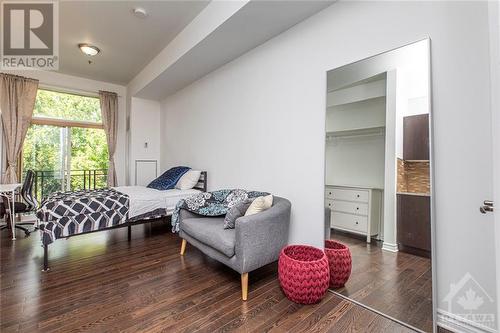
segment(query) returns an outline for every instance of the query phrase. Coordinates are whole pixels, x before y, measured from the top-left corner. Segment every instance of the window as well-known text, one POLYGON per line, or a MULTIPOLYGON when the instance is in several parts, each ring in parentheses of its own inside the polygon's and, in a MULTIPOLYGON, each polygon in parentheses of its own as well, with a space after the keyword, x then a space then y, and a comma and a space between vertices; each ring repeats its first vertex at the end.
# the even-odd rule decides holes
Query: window
POLYGON ((90 122, 98 125, 102 125, 100 106, 99 98, 57 92, 39 89, 37 95, 33 116, 35 119, 40 118, 46 118, 90 122))
POLYGON ((32 122, 27 134, 23 147, 22 162, 23 171, 30 169, 36 172, 35 187, 36 195, 40 198, 56 191, 88 189, 104 187, 106 183, 106 176, 108 164, 108 152, 106 138, 102 125, 100 106, 98 98, 64 93, 40 89, 37 94, 32 122))

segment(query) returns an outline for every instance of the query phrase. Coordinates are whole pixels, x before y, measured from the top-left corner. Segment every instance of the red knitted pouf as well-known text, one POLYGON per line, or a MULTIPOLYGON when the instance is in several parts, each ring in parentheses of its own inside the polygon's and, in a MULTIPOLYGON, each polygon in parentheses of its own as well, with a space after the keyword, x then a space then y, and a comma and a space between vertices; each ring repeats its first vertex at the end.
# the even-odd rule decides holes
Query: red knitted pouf
POLYGON ((311 304, 319 302, 324 296, 328 288, 329 278, 329 270, 327 257, 322 250, 311 246, 299 245, 293 245, 283 248, 280 254, 278 266, 279 280, 283 291, 287 298, 294 302, 302 304, 311 304))
POLYGON ((350 276, 352 267, 352 261, 351 254, 349 248, 345 245, 341 243, 331 240, 325 240, 325 253, 328 259, 330 271, 330 279, 329 284, 330 288, 338 288, 343 287, 348 280, 350 276))

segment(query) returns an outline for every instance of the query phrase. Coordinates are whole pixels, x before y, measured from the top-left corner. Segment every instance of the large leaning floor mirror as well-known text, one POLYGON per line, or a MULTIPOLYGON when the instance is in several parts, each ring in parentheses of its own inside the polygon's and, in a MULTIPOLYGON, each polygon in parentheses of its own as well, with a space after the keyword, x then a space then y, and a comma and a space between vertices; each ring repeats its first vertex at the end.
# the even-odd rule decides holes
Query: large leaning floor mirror
POLYGON ((351 254, 351 273, 346 283, 342 272, 338 272, 337 284, 330 289, 336 293, 420 331, 433 332, 432 252, 431 185, 431 136, 430 116, 431 112, 430 79, 430 41, 426 39, 327 72, 327 90, 325 152, 325 237, 332 248, 346 246, 351 254))

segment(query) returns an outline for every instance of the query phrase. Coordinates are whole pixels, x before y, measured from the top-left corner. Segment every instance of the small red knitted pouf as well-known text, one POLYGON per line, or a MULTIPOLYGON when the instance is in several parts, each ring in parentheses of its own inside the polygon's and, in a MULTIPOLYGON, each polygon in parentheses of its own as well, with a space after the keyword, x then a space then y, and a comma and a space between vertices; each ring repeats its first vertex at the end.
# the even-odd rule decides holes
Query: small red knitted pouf
POLYGON ((343 287, 348 280, 350 276, 352 267, 352 261, 351 254, 349 248, 345 245, 341 243, 331 240, 325 240, 325 253, 328 259, 330 271, 330 279, 329 284, 330 288, 338 288, 343 287))
POLYGON ((302 304, 311 304, 319 302, 324 296, 328 288, 329 278, 329 270, 327 257, 322 250, 311 246, 301 245, 293 245, 283 248, 280 254, 278 266, 279 280, 283 291, 287 298, 294 302, 302 304))

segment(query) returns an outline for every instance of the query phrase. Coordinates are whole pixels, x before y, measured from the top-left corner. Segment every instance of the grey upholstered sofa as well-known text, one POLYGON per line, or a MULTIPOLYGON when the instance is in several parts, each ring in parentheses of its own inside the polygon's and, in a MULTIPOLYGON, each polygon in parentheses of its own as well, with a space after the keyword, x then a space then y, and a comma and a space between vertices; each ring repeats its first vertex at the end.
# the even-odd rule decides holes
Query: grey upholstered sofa
POLYGON ((198 215, 183 209, 180 212, 180 230, 179 234, 182 239, 181 256, 185 254, 186 241, 197 248, 210 257, 228 266, 241 274, 242 292, 242 299, 247 301, 248 289, 248 273, 269 263, 276 261, 282 248, 287 244, 290 219, 291 202, 286 199, 274 196, 272 207, 262 212, 253 215, 240 217, 236 220, 235 229, 223 229, 224 217, 208 217, 198 215))

